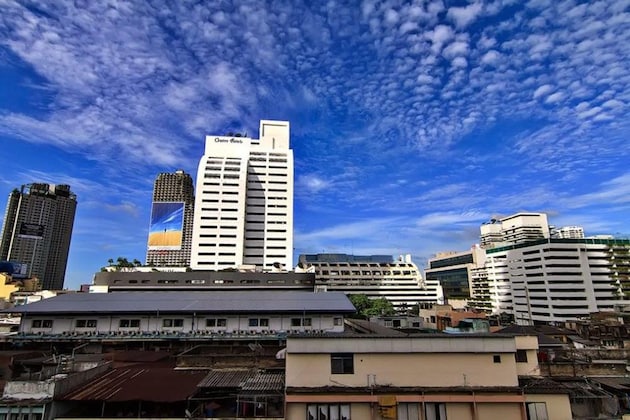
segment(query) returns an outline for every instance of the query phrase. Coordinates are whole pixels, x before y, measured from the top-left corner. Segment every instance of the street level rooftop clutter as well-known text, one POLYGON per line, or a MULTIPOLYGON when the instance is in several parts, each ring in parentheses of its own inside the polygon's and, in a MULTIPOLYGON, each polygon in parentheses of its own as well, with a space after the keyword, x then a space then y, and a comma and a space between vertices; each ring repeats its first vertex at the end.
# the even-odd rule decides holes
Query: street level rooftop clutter
POLYGON ((34 314, 61 314, 84 313, 106 314, 119 313, 219 313, 224 314, 235 313, 302 313, 307 312, 330 313, 355 313, 355 308, 343 293, 319 293, 284 291, 280 292, 261 291, 254 293, 242 291, 219 291, 205 292, 165 291, 163 292, 134 292, 65 294, 30 304, 12 308, 1 312, 7 313, 34 314))
POLYGON ((200 381, 207 375, 205 371, 174 370, 173 368, 137 368, 118 368, 112 369, 89 383, 63 396, 61 400, 88 401, 138 401, 173 402, 185 400, 194 394, 200 381), (168 386, 157 386, 159 384, 168 386))
POLYGON ((284 393, 284 372, 267 372, 256 369, 246 369, 239 368, 235 369, 211 369, 206 376, 198 385, 199 388, 217 389, 232 388, 237 388, 242 391, 261 392, 274 392, 284 393))

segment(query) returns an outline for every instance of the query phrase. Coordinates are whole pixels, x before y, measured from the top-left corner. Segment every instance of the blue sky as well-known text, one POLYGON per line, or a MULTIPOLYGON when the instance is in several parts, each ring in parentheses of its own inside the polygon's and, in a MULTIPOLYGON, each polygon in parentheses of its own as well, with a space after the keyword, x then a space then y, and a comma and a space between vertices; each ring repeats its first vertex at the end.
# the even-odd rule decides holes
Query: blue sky
POLYGON ((259 119, 290 120, 295 154, 295 253, 333 252, 390 254, 411 253, 419 264, 438 251, 467 249, 478 240, 478 225, 494 216, 523 211, 547 211, 554 225, 583 225, 587 234, 630 235, 630 162, 628 105, 630 101, 630 1, 612 0, 582 2, 561 0, 300 2, 296 1, 188 2, 135 1, 7 1, 0 3, 0 145, 3 155, 0 177, 1 206, 13 187, 35 181, 70 184, 79 201, 65 287, 91 282, 93 272, 119 256, 144 260, 150 217, 152 183, 158 172, 182 169, 194 174, 203 151, 204 135, 241 131, 257 137, 259 119))

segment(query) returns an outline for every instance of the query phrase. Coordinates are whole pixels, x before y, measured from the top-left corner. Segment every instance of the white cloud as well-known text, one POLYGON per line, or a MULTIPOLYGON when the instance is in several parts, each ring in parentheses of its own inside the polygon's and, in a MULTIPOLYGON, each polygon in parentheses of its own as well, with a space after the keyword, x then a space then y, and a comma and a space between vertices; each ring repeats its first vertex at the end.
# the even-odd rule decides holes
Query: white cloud
POLYGON ((625 173, 602 183, 595 192, 573 196, 567 205, 572 208, 590 206, 608 206, 612 204, 626 204, 630 203, 630 173, 625 173))
POLYGON ((464 7, 452 7, 448 9, 447 16, 449 19, 453 21, 458 28, 464 28, 471 24, 478 16, 482 10, 482 5, 480 2, 476 2, 464 7))
MULTIPOLYGON (((38 4, 43 13, 36 13, 16 2, 7 3, 0 18, 0 61, 25 68, 24 93, 37 107, 32 113, 8 106, 0 111, 0 132, 3 138, 48 145, 110 165, 115 158, 117 168, 133 168, 146 175, 167 167, 195 167, 205 134, 245 128, 254 135, 260 118, 289 119, 296 141, 296 204, 326 212, 357 213, 357 217, 382 227, 375 236, 381 238, 388 236, 419 252, 419 230, 404 223, 439 212, 440 206, 453 211, 448 223, 473 208, 481 214, 492 205, 506 211, 533 202, 547 204, 567 190, 571 180, 603 176, 627 160, 628 104, 630 40, 625 3, 532 1, 524 5, 516 1, 475 2, 447 10, 441 0, 413 5, 366 1, 359 8, 345 7, 342 2, 306 5, 243 1, 232 9, 214 1, 189 7, 178 3, 134 3, 65 5, 49 2, 38 4), (480 185, 469 185, 435 200, 423 201, 417 191, 429 185, 457 185, 470 178, 492 179, 480 185), (389 226, 379 225, 373 212, 382 211, 389 226), (544 184, 523 192, 522 185, 544 184), (394 181, 403 178, 411 181, 402 187, 394 181), (34 90, 45 99, 30 99, 34 90), (502 188, 519 191, 504 195, 502 188), (545 177, 555 182, 546 186, 545 177)), ((315 245, 344 236, 330 234, 330 238, 316 237, 315 245)), ((369 242, 365 248, 382 249, 381 244, 369 242)), ((137 203, 125 197, 112 204, 137 203)), ((304 218, 317 219, 321 214, 307 212, 304 218)))
POLYGON ((303 175, 298 178, 296 185, 298 189, 305 189, 307 193, 312 193, 314 194, 319 192, 325 190, 331 186, 331 182, 320 177, 316 175, 303 175))
POLYGON ((390 9, 385 12, 385 21, 388 26, 392 26, 398 23, 399 19, 399 15, 395 10, 391 9, 390 9))
POLYGON ((551 85, 547 84, 542 86, 541 86, 536 89, 533 95, 533 98, 536 99, 542 96, 545 96, 554 91, 556 89, 551 85))
POLYGON ((468 43, 461 41, 457 41, 448 45, 443 51, 443 55, 448 59, 453 59, 454 57, 467 55, 468 51, 468 43))
POLYGON ((547 97, 545 101, 545 103, 551 104, 554 103, 558 102, 564 99, 565 96, 564 93, 560 92, 555 92, 547 97))
POLYGON ((434 30, 426 33, 427 38, 432 42, 432 49, 434 53, 439 53, 441 50, 443 45, 454 37, 454 33, 451 27, 447 25, 439 25, 434 28, 434 30))
POLYGON ((421 84, 431 84, 434 82, 434 78, 432 76, 425 74, 420 74, 417 78, 417 82, 421 84))
POLYGON ((612 99, 607 101, 602 104, 602 107, 609 108, 614 108, 612 109, 618 108, 622 108, 624 107, 624 103, 616 99, 612 99))
POLYGON ((467 67, 468 63, 466 59, 463 57, 457 57, 453 59, 451 63, 453 67, 462 68, 463 68, 467 67))

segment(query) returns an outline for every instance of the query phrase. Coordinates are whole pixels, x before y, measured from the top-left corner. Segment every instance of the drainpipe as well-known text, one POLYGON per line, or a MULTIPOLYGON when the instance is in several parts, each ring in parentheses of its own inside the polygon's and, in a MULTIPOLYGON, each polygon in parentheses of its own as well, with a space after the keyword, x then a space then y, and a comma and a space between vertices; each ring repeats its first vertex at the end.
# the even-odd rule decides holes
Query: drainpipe
POLYGON ((527 412, 526 407, 525 394, 523 390, 522 389, 521 394, 523 398, 523 402, 521 404, 521 420, 526 420, 527 418, 527 412))

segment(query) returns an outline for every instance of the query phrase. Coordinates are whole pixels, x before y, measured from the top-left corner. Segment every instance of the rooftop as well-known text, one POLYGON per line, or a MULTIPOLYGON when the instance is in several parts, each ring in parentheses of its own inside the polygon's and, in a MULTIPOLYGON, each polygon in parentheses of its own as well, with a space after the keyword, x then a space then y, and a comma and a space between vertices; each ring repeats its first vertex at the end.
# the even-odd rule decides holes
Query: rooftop
POLYGON ((290 313, 316 312, 321 313, 355 313, 355 308, 346 296, 340 292, 315 293, 311 292, 281 291, 214 291, 210 292, 204 291, 189 292, 185 291, 146 291, 142 292, 91 293, 66 294, 1 311, 5 313, 36 314, 107 313, 223 313, 253 313, 257 312, 290 313))

